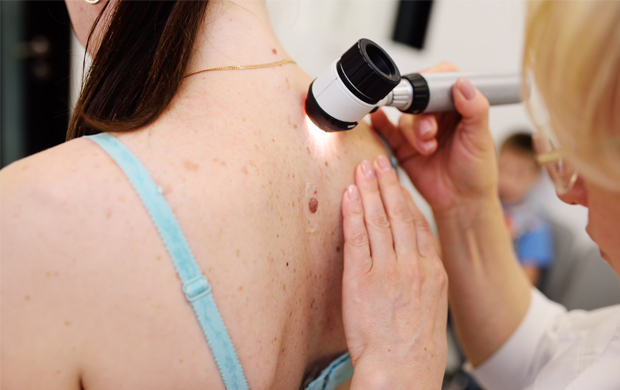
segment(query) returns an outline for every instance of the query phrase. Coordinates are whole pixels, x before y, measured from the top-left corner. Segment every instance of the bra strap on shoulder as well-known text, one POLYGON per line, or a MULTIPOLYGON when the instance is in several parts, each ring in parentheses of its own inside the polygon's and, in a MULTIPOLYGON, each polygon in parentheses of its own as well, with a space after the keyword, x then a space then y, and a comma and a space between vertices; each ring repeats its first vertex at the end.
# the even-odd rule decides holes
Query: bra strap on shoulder
POLYGON ((227 390, 245 390, 249 388, 234 347, 214 300, 208 280, 198 266, 173 212, 162 194, 161 188, 156 185, 149 173, 136 157, 115 137, 106 133, 101 133, 96 135, 87 137, 94 141, 113 158, 125 174, 138 194, 154 223, 174 264, 183 285, 182 289, 187 299, 191 304, 197 317, 227 390))

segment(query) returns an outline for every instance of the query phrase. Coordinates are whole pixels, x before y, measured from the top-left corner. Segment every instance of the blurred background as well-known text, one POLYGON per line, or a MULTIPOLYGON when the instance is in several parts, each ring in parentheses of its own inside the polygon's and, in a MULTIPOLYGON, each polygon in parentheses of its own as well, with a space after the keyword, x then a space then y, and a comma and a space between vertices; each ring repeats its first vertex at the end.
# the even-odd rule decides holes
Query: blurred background
MULTIPOLYGON (((368 38, 378 43, 392 56, 403 74, 414 72, 444 61, 451 61, 465 71, 520 71, 526 0, 444 0, 422 1, 382 0, 265 0, 277 34, 290 55, 308 74, 315 77, 360 38, 368 38)), ((73 34, 65 5, 62 1, 4 1, 0 2, 1 27, 1 163, 3 167, 16 160, 63 142, 72 106, 77 97, 88 58, 73 34)), ((600 257, 598 250, 585 232, 588 210, 579 206, 569 206, 559 201, 548 178, 544 175, 527 197, 550 222, 553 233, 555 261, 546 275, 546 295, 570 308, 590 309, 620 302, 620 288, 613 272, 600 257)), ((522 105, 492 107, 490 115, 491 130, 498 146, 510 134, 516 131, 532 132, 532 126, 522 105)), ((458 353, 452 353, 448 366, 450 376, 456 375, 461 361, 458 353)), ((469 385, 459 378, 446 382, 446 388, 465 388, 469 385)), ((428 218, 433 220, 428 208, 409 183, 409 187, 428 218)), ((387 108, 388 116, 396 122, 399 114, 398 110, 387 108)))

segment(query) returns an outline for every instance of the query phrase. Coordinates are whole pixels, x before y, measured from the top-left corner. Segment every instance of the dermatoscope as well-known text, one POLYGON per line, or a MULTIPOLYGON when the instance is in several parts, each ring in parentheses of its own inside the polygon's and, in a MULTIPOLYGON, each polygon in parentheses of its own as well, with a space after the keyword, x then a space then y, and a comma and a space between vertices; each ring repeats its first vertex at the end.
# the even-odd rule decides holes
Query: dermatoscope
POLYGON ((380 46, 368 39, 361 39, 314 80, 309 89, 306 104, 306 114, 317 127, 329 132, 340 131, 352 129, 366 115, 382 106, 397 107, 401 112, 415 114, 455 111, 452 89, 458 78, 465 77, 486 97, 491 105, 512 104, 521 102, 521 76, 517 73, 414 73, 401 76, 398 68, 391 58, 380 46))

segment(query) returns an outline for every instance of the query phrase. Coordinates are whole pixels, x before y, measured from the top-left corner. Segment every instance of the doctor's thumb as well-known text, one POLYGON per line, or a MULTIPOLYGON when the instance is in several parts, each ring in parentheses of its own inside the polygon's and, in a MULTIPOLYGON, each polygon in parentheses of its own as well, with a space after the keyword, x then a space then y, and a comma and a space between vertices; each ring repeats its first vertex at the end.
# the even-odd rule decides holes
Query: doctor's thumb
POLYGON ((467 78, 462 77, 457 80, 453 89, 453 98, 456 109, 462 117, 461 122, 464 126, 485 129, 488 127, 488 123, 489 103, 485 96, 477 90, 467 78))

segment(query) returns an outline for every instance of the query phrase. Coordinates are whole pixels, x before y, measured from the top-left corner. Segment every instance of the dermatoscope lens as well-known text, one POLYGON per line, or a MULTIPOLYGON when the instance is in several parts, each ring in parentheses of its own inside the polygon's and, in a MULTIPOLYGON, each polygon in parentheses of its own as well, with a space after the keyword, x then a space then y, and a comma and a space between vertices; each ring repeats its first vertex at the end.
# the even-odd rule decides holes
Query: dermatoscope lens
POLYGON ((374 105, 388 94, 400 81, 401 77, 397 67, 393 61, 387 53, 375 43, 367 39, 361 39, 356 44, 343 54, 337 66, 338 73, 344 84, 348 90, 365 103, 374 105))
POLYGON ((375 43, 367 39, 362 39, 357 42, 315 80, 310 87, 308 97, 306 101, 306 112, 309 118, 320 128, 326 131, 338 131, 352 129, 367 114, 376 108, 377 103, 398 85, 401 79, 400 73, 396 65, 386 52, 375 43))
POLYGON ((387 76, 392 76, 396 74, 394 66, 392 61, 384 55, 384 52, 380 50, 375 46, 369 44, 366 49, 370 62, 376 66, 379 70, 387 76))

